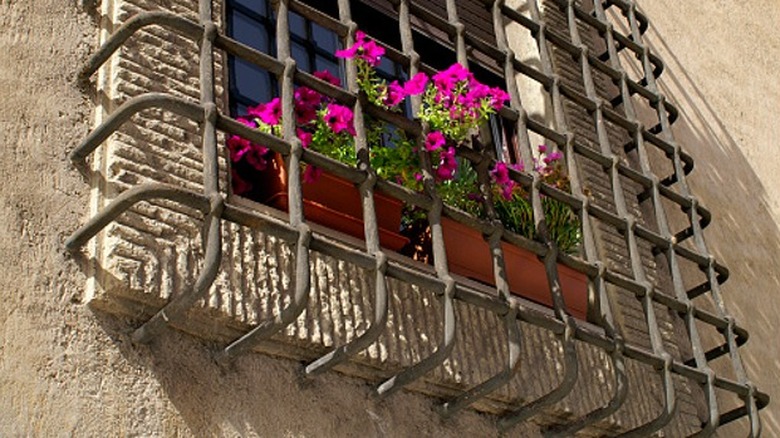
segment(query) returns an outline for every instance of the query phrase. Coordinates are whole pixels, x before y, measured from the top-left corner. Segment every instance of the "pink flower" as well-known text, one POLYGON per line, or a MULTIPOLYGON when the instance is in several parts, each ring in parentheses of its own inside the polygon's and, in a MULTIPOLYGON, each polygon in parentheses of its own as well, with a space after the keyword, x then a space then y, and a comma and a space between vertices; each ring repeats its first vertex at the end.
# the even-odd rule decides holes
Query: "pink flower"
POLYGON ((326 70, 317 71, 312 74, 319 79, 329 83, 335 86, 341 86, 340 81, 337 77, 333 76, 330 72, 326 70))
POLYGON ((308 148, 311 143, 313 136, 310 132, 307 132, 299 128, 296 130, 297 136, 301 142, 303 148, 308 148))
POLYGON ((460 99, 462 104, 470 107, 477 106, 481 106, 481 100, 486 98, 490 95, 491 89, 487 86, 483 84, 476 82, 469 87, 469 91, 460 99))
POLYGON ((245 154, 249 151, 251 145, 250 141, 241 137, 237 135, 234 135, 227 139, 226 145, 229 151, 231 161, 236 162, 240 161, 245 154))
POLYGON ((551 164, 563 158, 562 153, 558 151, 555 151, 551 153, 544 157, 544 162, 547 164, 551 164))
POLYGON ((389 107, 394 107, 401 103, 405 97, 405 91, 403 87, 401 87, 397 81, 394 81, 388 85, 387 90, 387 95, 383 103, 389 107))
POLYGON ((313 183, 317 182, 322 174, 322 169, 315 167, 311 165, 307 165, 303 173, 302 178, 304 183, 313 183))
POLYGON ((256 170, 261 171, 266 169, 267 165, 267 161, 264 156, 269 152, 268 147, 252 144, 250 149, 245 155, 246 162, 256 170))
POLYGON ((404 84, 404 90, 407 95, 418 95, 423 93, 427 84, 429 79, 427 75, 423 72, 418 72, 416 75, 404 84))
POLYGON ((438 168, 436 169, 436 173, 439 180, 450 180, 454 178, 454 175, 457 169, 457 160, 455 159, 455 155, 456 151, 454 147, 450 147, 440 154, 440 162, 438 168))
POLYGON ((497 162, 493 170, 491 171, 491 175, 496 183, 501 185, 505 185, 511 181, 509 175, 509 171, 507 165, 503 162, 497 162))
POLYGON ((540 144, 538 147, 538 151, 541 153, 546 153, 548 149, 547 145, 543 144, 540 144))
POLYGON ((266 104, 262 104, 262 103, 255 107, 248 108, 248 114, 255 116, 268 125, 276 125, 280 122, 282 114, 281 103, 280 98, 275 98, 266 104))
POLYGON ((441 91, 452 91, 458 83, 463 81, 467 81, 471 82, 473 79, 473 74, 467 69, 458 63, 454 63, 446 70, 440 72, 433 76, 433 80, 437 88, 441 91))
POLYGON ((439 149, 444 146, 446 141, 444 135, 439 131, 433 131, 429 133, 428 132, 425 143, 425 147, 427 151, 434 151, 439 149))
POLYGON ((363 59, 370 65, 374 67, 378 66, 381 61, 381 57, 385 54, 385 50, 382 46, 377 45, 375 41, 370 40, 363 45, 363 52, 358 55, 363 59))
POLYGON ((508 166, 502 162, 498 162, 490 173, 493 180, 499 187, 501 196, 508 201, 512 199, 513 191, 517 184, 517 183, 510 178, 509 173, 509 169, 518 170, 518 165, 512 165, 508 166))
POLYGON ((495 87, 495 88, 490 89, 490 93, 492 96, 492 102, 491 106, 497 111, 511 98, 506 92, 499 88, 495 87))
POLYGON ((385 53, 385 49, 372 40, 366 40, 366 35, 361 31, 356 31, 356 43, 347 49, 335 51, 335 56, 340 58, 351 59, 356 57, 362 59, 371 66, 375 67, 380 64, 381 58, 385 53))
POLYGON ((324 121, 334 133, 338 134, 345 130, 354 136, 355 134, 353 123, 353 114, 351 110, 344 106, 332 103, 328 105, 324 121))
MULTIPOLYGON (((251 146, 251 142, 247 139, 245 139, 237 135, 233 135, 226 140, 226 145, 229 151, 230 157, 232 162, 237 162, 241 160, 244 155, 248 152, 251 146)), ((239 116, 236 120, 245 125, 253 129, 257 127, 256 122, 239 116)))
POLYGON ((300 87, 295 90, 294 97, 296 106, 317 107, 321 102, 323 98, 321 94, 307 87, 300 87))

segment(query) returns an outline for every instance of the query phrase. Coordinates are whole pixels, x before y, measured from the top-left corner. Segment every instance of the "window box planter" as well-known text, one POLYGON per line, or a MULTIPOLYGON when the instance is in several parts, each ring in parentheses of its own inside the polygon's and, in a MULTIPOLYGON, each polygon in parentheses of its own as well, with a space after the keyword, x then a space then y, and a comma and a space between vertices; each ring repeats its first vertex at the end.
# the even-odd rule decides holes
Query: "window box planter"
MULTIPOLYGON (((443 216, 441 222, 449 269, 453 273, 487 284, 494 285, 493 263, 489 246, 480 232, 443 216)), ((549 288, 544 266, 535 254, 511 244, 502 242, 502 246, 510 291, 514 294, 552 308, 552 298, 549 288)), ((558 272, 566 306, 570 313, 577 318, 586 319, 587 309, 587 276, 566 266, 558 264, 558 272)))
MULTIPOLYGON (((364 228, 362 203, 359 191, 355 185, 348 181, 324 171, 315 183, 302 183, 304 214, 305 219, 360 239, 364 241, 364 228)), ((397 199, 375 192, 374 198, 380 242, 383 247, 397 252, 410 240, 399 234, 403 203, 397 199)), ((289 211, 288 184, 288 175, 281 155, 275 153, 273 159, 269 159, 267 169, 259 173, 257 183, 263 190, 260 201, 268 205, 284 211, 289 211)))

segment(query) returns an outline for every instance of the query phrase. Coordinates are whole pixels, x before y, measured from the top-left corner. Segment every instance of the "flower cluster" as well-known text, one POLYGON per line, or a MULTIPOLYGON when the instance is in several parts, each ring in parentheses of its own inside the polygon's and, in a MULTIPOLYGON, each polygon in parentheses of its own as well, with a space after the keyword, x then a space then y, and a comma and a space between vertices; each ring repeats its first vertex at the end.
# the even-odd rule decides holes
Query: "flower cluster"
MULTIPOLYGON (((526 191, 518 184, 509 177, 509 168, 523 172, 523 163, 508 165, 498 162, 490 173, 494 184, 494 205, 501 221, 507 229, 529 238, 533 238, 535 232, 532 207, 526 191)), ((542 208, 550 237, 563 252, 571 252, 577 249, 581 240, 580 225, 570 206, 557 200, 542 194, 541 198, 542 208)), ((567 192, 570 188, 570 181, 563 167, 563 155, 558 151, 550 151, 546 145, 538 145, 538 157, 534 158, 533 172, 539 175, 542 182, 567 192)))
MULTIPOLYGON (((425 152, 430 154, 438 190, 446 203, 479 217, 485 217, 485 198, 480 191, 476 171, 465 160, 456 158, 458 147, 468 143, 482 125, 505 105, 510 96, 502 90, 482 84, 466 67, 456 63, 430 77, 423 72, 418 73, 404 83, 382 79, 377 71, 386 50, 358 30, 354 45, 334 54, 341 59, 352 59, 357 70, 357 85, 370 104, 388 111, 400 112, 407 96, 421 96, 421 106, 416 116, 427 130, 420 144, 425 152)), ((310 88, 300 86, 295 90, 294 107, 296 133, 303 146, 348 164, 357 163, 354 145, 355 130, 352 110, 310 88)), ((417 143, 401 130, 392 128, 383 121, 364 114, 365 129, 372 167, 379 176, 414 189, 420 189, 421 171, 417 143)), ((490 171, 494 203, 497 214, 508 229, 531 239, 535 231, 532 210, 527 191, 510 177, 510 170, 524 171, 523 163, 509 164, 498 161, 490 171)), ((572 251, 579 243, 579 222, 568 205, 544 196, 542 200, 545 217, 553 238, 563 251, 572 251)), ((540 176, 543 182, 564 191, 569 190, 569 181, 562 165, 562 154, 541 144, 531 170, 540 176)), ((241 122, 268 135, 282 136, 282 112, 280 98, 247 109, 247 116, 237 119, 241 122)), ((270 154, 268 148, 233 135, 227 142, 231 161, 261 173, 267 167, 270 154)), ((234 171, 233 190, 240 194, 251 190, 251 183, 242 179, 234 171)), ((303 173, 303 182, 310 183, 317 180, 322 171, 308 164, 303 173)), ((320 71, 313 74, 321 80, 340 86, 339 80, 326 71, 320 71)))
POLYGON ((347 49, 335 52, 337 57, 355 60, 358 73, 358 86, 372 104, 391 110, 398 110, 399 104, 408 96, 423 94, 422 106, 418 115, 419 119, 427 124, 429 130, 424 143, 425 149, 433 155, 435 176, 438 181, 446 181, 454 178, 458 166, 455 146, 465 141, 476 132, 479 126, 486 122, 489 116, 499 110, 509 98, 508 94, 499 88, 492 88, 478 81, 468 69, 457 63, 429 78, 424 72, 420 72, 402 85, 397 80, 388 84, 377 75, 375 67, 379 65, 385 50, 370 40, 366 40, 366 35, 358 30, 355 44, 347 49))
MULTIPOLYGON (((355 161, 352 139, 355 135, 352 110, 307 87, 297 87, 294 96, 294 109, 297 136, 304 148, 311 148, 334 158, 350 163, 355 161)), ((270 101, 247 109, 247 116, 236 119, 246 125, 272 135, 281 136, 282 124, 281 99, 275 98, 270 101)), ((268 148, 253 143, 237 135, 232 135, 227 141, 231 161, 235 163, 245 163, 258 172, 266 169, 269 156, 268 148)), ((242 179, 237 173, 233 171, 234 191, 238 194, 246 193, 252 188, 251 183, 242 179)), ((312 166, 307 166, 303 174, 303 180, 308 183, 315 182, 322 171, 312 166)), ((313 76, 340 87, 340 80, 326 71, 317 71, 313 76)))

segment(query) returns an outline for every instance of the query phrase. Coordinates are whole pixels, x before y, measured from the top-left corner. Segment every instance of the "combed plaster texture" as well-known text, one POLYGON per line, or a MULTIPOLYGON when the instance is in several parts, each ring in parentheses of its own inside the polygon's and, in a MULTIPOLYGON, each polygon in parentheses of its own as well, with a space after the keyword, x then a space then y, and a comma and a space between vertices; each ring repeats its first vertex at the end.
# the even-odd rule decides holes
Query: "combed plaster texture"
MULTIPOLYGON (((127 436, 496 436, 494 417, 468 410, 446 421, 435 412, 436 398, 403 391, 383 401, 375 398, 371 384, 333 371, 304 382, 298 361, 259 354, 246 354, 227 366, 215 364, 212 354, 224 341, 205 340, 170 329, 149 345, 132 345, 128 334, 138 325, 140 314, 107 312, 111 305, 89 305, 94 284, 87 285, 91 270, 85 256, 70 256, 64 249, 63 240, 89 217, 93 188, 65 156, 95 125, 96 107, 101 104, 94 91, 77 84, 76 73, 97 46, 99 32, 108 28, 92 1, 64 2, 53 0, 0 0, 0 141, 3 182, 0 186, 0 247, 3 262, 0 283, 0 436, 127 436)), ((774 326, 780 306, 780 263, 775 256, 780 245, 780 187, 773 145, 780 134, 776 116, 780 109, 780 84, 772 78, 780 68, 780 6, 770 0, 736 4, 647 0, 640 3, 652 23, 647 40, 667 65, 659 85, 681 111, 681 120, 675 126, 677 139, 694 158, 697 167, 689 178, 694 192, 715 217, 706 234, 711 251, 731 269, 731 278, 722 288, 728 309, 752 336, 742 352, 749 376, 761 390, 780 397, 780 359, 774 326)), ((775 402, 762 412, 765 436, 780 436, 780 408, 775 402)), ((512 430, 514 436, 535 436, 539 428, 529 424, 512 430)), ((743 433, 744 421, 723 428, 722 437, 743 433)), ((730 368, 725 358, 715 362, 716 372, 730 368)))

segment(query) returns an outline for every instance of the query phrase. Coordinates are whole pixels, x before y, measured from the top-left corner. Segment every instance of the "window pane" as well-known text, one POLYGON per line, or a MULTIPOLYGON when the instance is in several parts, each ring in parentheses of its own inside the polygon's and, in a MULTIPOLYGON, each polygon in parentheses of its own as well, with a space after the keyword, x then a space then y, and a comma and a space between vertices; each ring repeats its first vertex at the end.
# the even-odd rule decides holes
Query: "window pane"
POLYGON ((319 47, 330 53, 334 53, 339 47, 339 43, 335 33, 314 23, 312 25, 313 37, 314 43, 319 47))
POLYGON ((307 38, 306 25, 306 20, 301 16, 293 12, 289 12, 289 24, 291 33, 305 39, 307 38))
POLYGON ((319 71, 325 70, 329 72, 336 77, 343 79, 341 74, 340 67, 338 63, 325 58, 320 56, 315 57, 316 65, 316 70, 319 71))
POLYGON ((250 99, 258 103, 270 100, 272 95, 271 84, 269 73, 261 68, 240 59, 235 59, 233 68, 235 81, 234 85, 236 90, 240 95, 250 99))
POLYGON ((266 16, 266 0, 234 0, 235 4, 242 6, 259 14, 259 15, 266 16))
POLYGON ((395 65, 390 59, 386 57, 382 57, 380 64, 377 69, 381 75, 388 77, 395 77, 395 65))
POLYGON ((309 60, 309 56, 307 50, 301 45, 297 43, 292 43, 291 50, 292 48, 292 57, 296 60, 298 68, 305 71, 310 72, 311 68, 309 60))
POLYGON ((268 35, 264 25, 237 11, 233 11, 232 18, 233 34, 233 38, 247 45, 265 53, 269 53, 269 46, 268 35))

